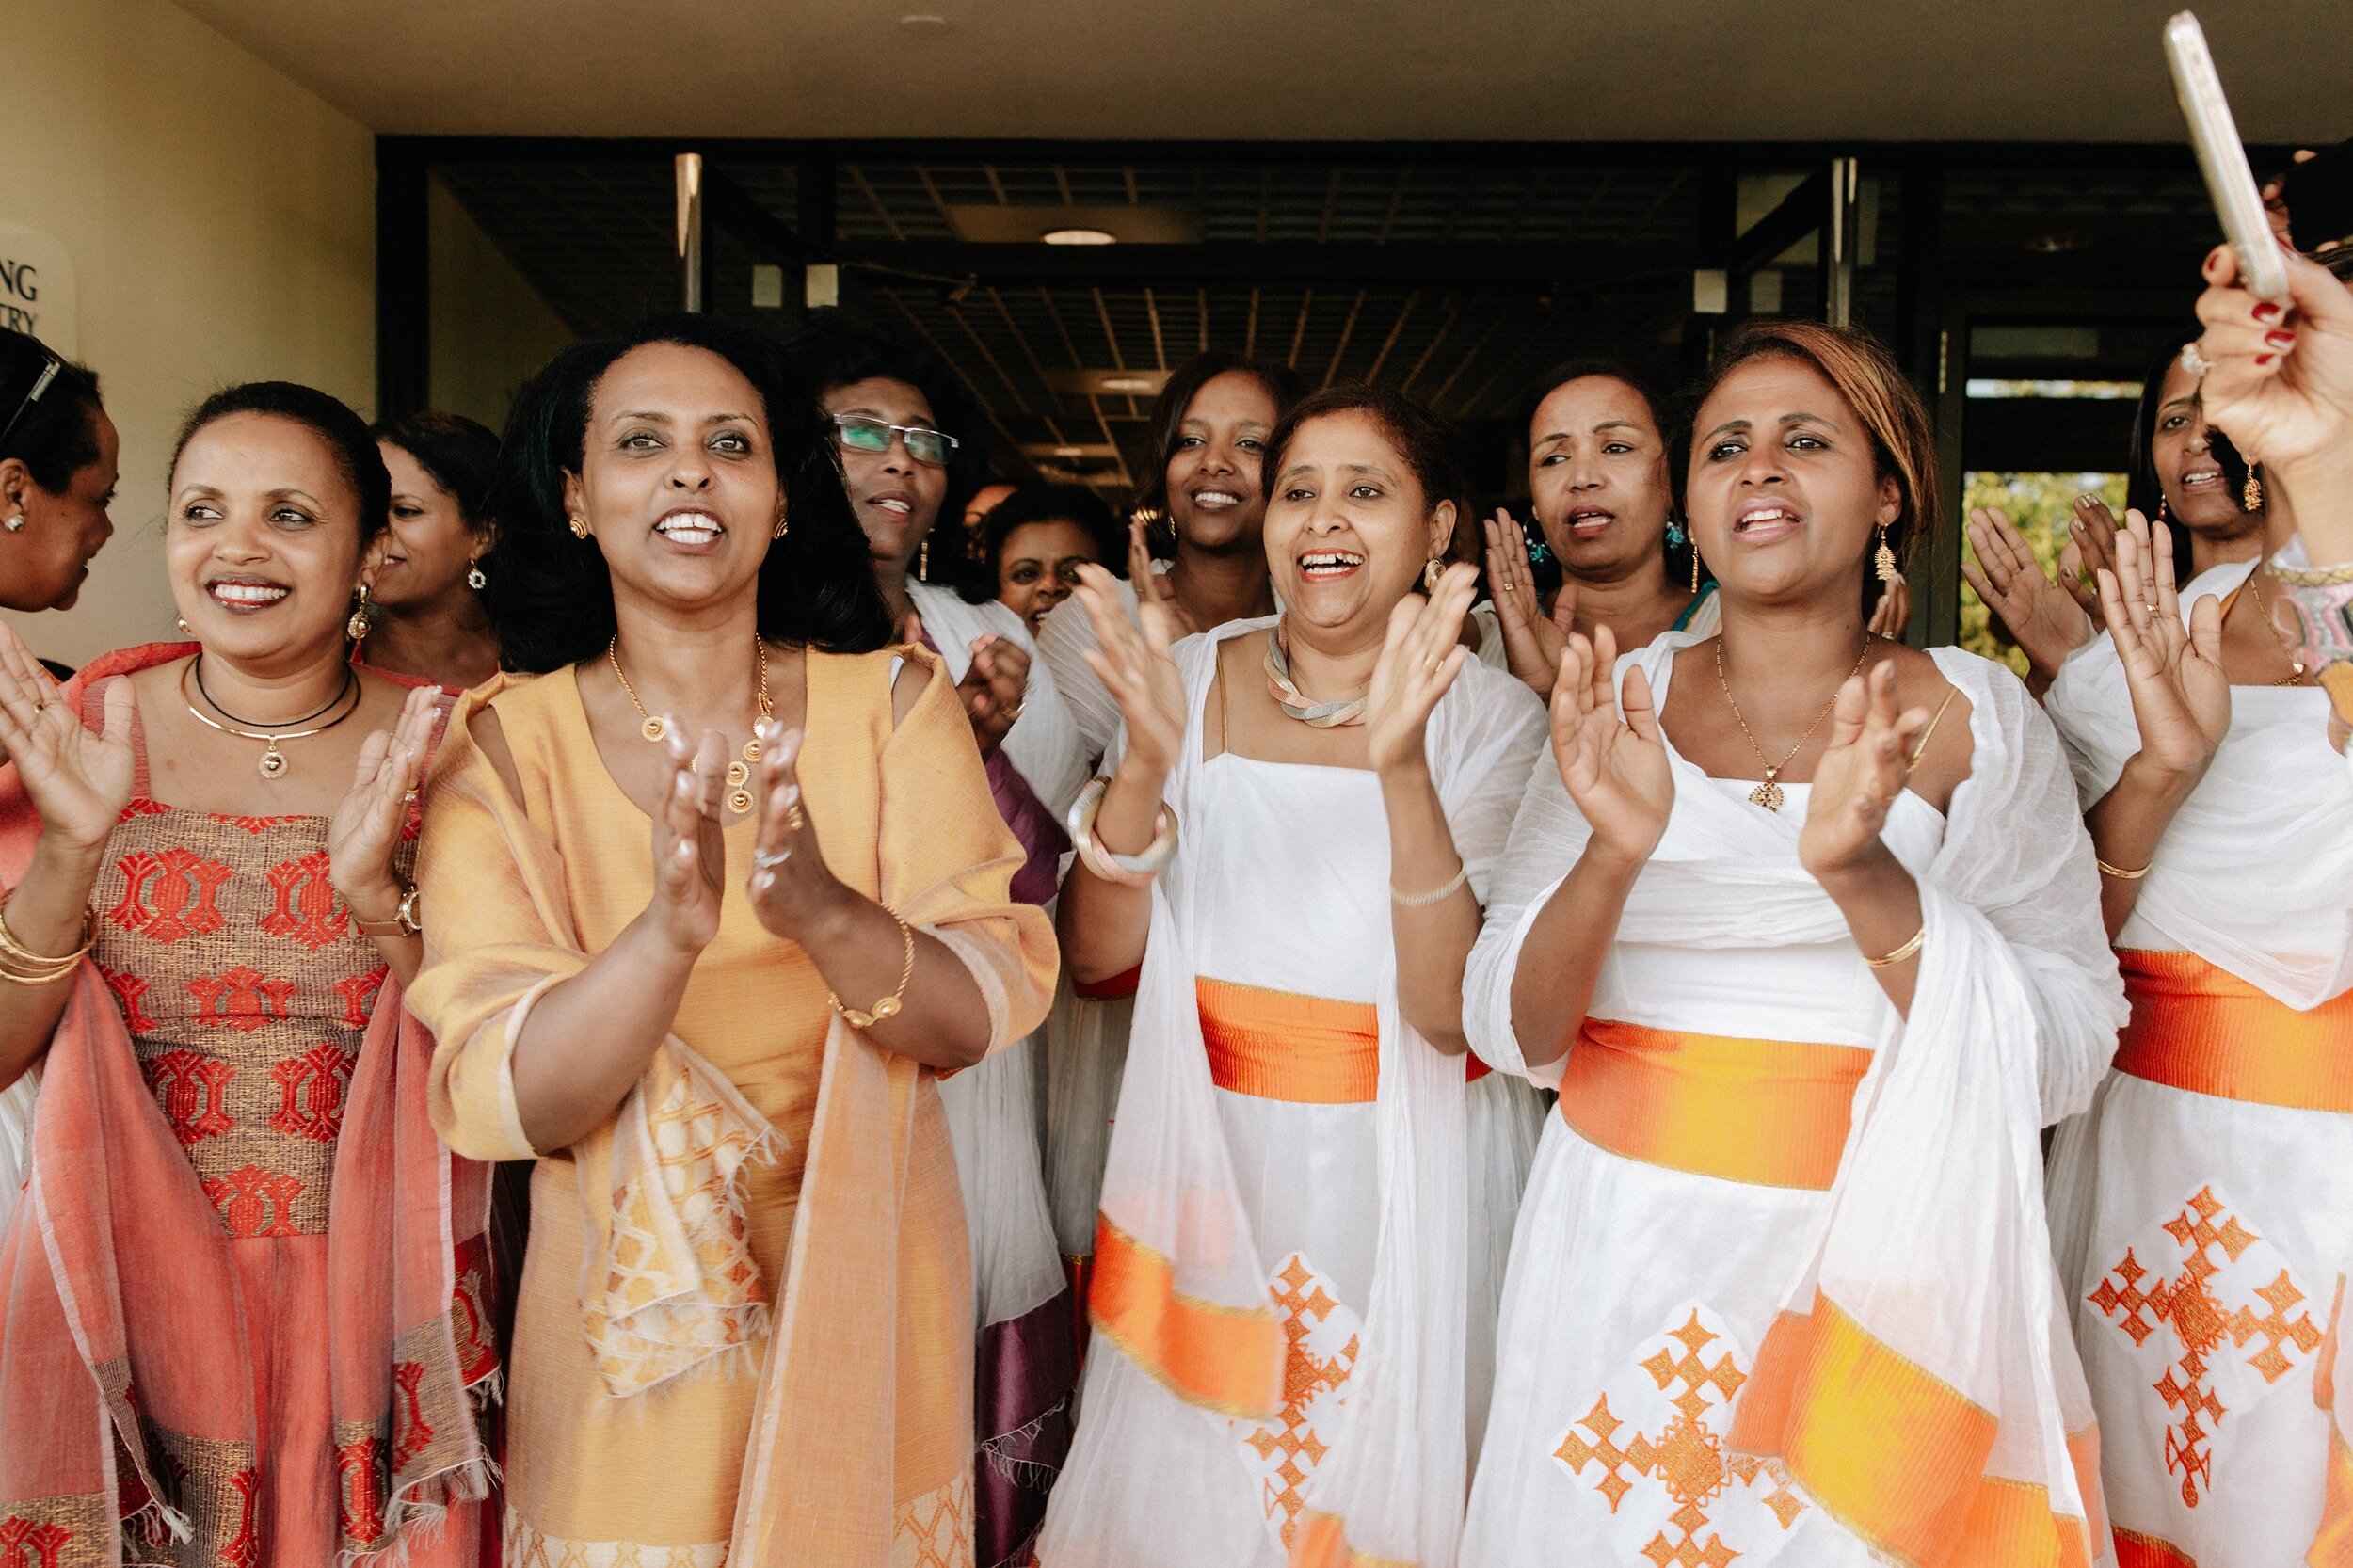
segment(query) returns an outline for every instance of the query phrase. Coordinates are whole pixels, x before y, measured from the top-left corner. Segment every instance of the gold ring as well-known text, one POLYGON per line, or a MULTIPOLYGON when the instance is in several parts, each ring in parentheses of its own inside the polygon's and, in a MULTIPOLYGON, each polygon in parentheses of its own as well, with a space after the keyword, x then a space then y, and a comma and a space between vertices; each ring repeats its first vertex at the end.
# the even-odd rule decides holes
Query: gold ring
POLYGON ((1427 655, 1422 662, 1422 666, 1425 673, 1436 673, 1442 662, 1437 655, 1427 655))
POLYGON ((806 814, 798 805, 793 805, 787 808, 784 821, 788 832, 798 832, 807 825, 806 814))

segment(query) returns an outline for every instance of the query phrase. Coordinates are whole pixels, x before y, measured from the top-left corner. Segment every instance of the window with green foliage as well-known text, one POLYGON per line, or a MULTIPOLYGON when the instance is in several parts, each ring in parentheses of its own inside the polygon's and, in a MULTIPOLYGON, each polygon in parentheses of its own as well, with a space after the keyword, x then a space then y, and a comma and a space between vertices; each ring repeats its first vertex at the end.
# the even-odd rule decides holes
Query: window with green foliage
MULTIPOLYGON (((2088 493, 2099 495, 2119 518, 2124 510, 2125 476, 2118 473, 2084 472, 2066 473, 1971 472, 1964 474, 1963 515, 1978 509, 2001 508, 2024 536, 2046 572, 2056 575, 2057 560, 2067 541, 2067 527, 2076 497, 2088 493)), ((2024 677, 2028 662, 1965 582, 1961 588, 1959 643, 1970 651, 2004 663, 2024 677)), ((1964 539, 1964 555, 1974 560, 1964 539)))

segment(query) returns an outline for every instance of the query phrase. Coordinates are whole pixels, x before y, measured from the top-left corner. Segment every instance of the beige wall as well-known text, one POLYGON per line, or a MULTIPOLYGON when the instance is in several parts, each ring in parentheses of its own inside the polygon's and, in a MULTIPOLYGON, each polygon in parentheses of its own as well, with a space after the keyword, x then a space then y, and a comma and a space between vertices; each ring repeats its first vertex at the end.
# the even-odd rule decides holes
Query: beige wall
POLYGON ((502 429, 513 392, 552 355, 574 336, 437 177, 428 182, 429 286, 431 330, 430 402, 436 410, 468 415, 496 430, 502 429))
POLYGON ((374 155, 371 132, 165 0, 0 0, 7 153, 0 161, 0 218, 49 232, 71 251, 79 279, 78 356, 101 375, 105 401, 123 434, 122 485, 113 513, 117 530, 72 612, 14 618, 39 651, 77 664, 111 647, 171 634, 174 616, 160 558, 168 445, 186 408, 211 390, 240 380, 279 377, 316 384, 372 412, 375 360, 374 155))

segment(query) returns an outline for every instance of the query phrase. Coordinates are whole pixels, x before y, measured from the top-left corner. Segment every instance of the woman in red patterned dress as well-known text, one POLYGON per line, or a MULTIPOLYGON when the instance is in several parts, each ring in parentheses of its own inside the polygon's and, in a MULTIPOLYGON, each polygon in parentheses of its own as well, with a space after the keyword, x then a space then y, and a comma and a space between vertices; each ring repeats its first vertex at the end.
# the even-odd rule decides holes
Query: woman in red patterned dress
POLYGON ((398 1000, 423 952, 404 881, 415 828, 414 790, 441 713, 436 694, 352 666, 344 632, 365 549, 387 517, 389 478, 364 424, 325 392, 262 382, 216 393, 191 417, 173 462, 166 557, 187 643, 130 648, 99 660, 60 689, 10 632, 0 639, 0 1085, 41 1069, 28 1182, 0 1251, 0 1560, 308 1567, 399 1546, 413 1564, 473 1563, 488 1471, 468 1393, 495 1370, 484 1302, 483 1170, 447 1156, 424 1114, 423 1071, 432 1045, 398 1000))

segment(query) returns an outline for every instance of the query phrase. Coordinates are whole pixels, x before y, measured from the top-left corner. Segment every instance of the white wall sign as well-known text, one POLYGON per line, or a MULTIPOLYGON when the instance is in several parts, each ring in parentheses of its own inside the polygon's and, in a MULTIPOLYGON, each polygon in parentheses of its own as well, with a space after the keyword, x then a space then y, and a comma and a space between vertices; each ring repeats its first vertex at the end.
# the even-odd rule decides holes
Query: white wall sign
POLYGON ((43 232, 0 220, 0 326, 37 336, 53 350, 70 360, 77 357, 77 317, 75 275, 72 259, 61 241, 43 232))

